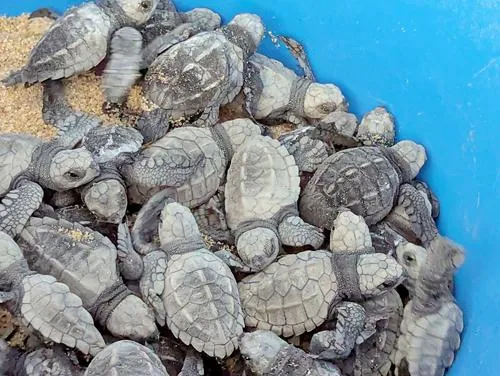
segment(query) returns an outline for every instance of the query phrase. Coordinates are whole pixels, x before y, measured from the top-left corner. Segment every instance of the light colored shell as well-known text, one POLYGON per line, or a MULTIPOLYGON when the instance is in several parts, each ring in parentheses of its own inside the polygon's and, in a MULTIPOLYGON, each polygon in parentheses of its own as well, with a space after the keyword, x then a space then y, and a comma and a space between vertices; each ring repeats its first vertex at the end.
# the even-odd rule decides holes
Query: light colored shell
POLYGON ((103 338, 94 325, 92 317, 82 306, 82 301, 77 295, 73 294, 65 284, 57 282, 55 278, 47 275, 36 274, 23 277, 22 284, 24 294, 21 307, 21 315, 25 325, 30 325, 44 336, 57 343, 62 343, 70 347, 75 347, 86 354, 96 355, 105 345, 103 338))
POLYGON ((221 358, 228 356, 238 347, 238 336, 243 332, 244 322, 236 282, 229 268, 216 255, 204 249, 174 256, 169 260, 165 277, 165 287, 163 295, 163 300, 167 315, 167 324, 174 335, 182 340, 185 344, 193 346, 197 351, 221 358))
POLYGON ((334 228, 330 236, 330 250, 334 251, 354 251, 371 248, 372 244, 370 233, 367 225, 362 217, 354 214, 350 211, 342 211, 337 217, 334 222, 334 228))
POLYGON ((290 99, 293 82, 299 77, 291 70, 285 67, 281 62, 267 57, 261 54, 255 53, 249 60, 249 64, 253 65, 259 73, 260 78, 263 84, 263 89, 258 99, 254 116, 257 119, 263 119, 273 115, 275 112, 286 111, 290 99))
POLYGON ((241 222, 253 219, 270 219, 284 207, 296 204, 300 191, 300 181, 295 160, 279 142, 266 136, 255 136, 248 139, 235 153, 228 171, 225 192, 225 204, 228 225, 234 230, 241 222))
POLYGON ((202 158, 201 166, 191 175, 185 183, 176 188, 178 202, 189 207, 196 206, 206 201, 215 194, 225 173, 226 166, 228 162, 208 129, 192 127, 175 128, 165 136, 150 146, 142 150, 137 162, 137 169, 143 168, 154 169, 158 166, 158 175, 155 180, 145 180, 133 175, 125 177, 132 186, 130 194, 131 201, 142 203, 154 193, 160 185, 169 185, 169 179, 168 172, 162 175, 159 168, 171 164, 177 165, 182 158, 194 160, 202 158))
POLYGON ((243 83, 243 51, 228 40, 220 30, 200 33, 189 39, 174 46, 158 57, 150 67, 146 75, 144 85, 144 92, 147 98, 162 108, 174 110, 174 115, 191 115, 213 105, 223 105, 233 100, 240 90, 243 83))
POLYGON ((9 191, 12 179, 27 168, 31 161, 31 157, 34 150, 42 141, 39 139, 33 136, 21 134, 5 134, 0 136, 0 176, 2 177, 0 180, 0 197, 4 195, 9 191))
POLYGON ((333 272, 330 252, 324 251, 306 251, 297 254, 293 254, 282 257, 259 273, 244 278, 238 285, 242 307, 245 314, 245 322, 247 326, 256 327, 263 330, 271 330, 277 334, 286 337, 297 336, 307 331, 311 331, 323 323, 327 317, 330 305, 334 300, 338 292, 335 277, 333 272))
POLYGON ((23 259, 24 257, 19 247, 15 241, 8 235, 0 230, 0 271, 4 270, 14 263, 18 261, 23 259))
POLYGON ((25 376, 37 376, 41 375, 56 376, 74 376, 82 374, 60 347, 52 347, 50 348, 40 348, 26 355, 23 363, 25 374, 25 376))
POLYGON ((401 324, 401 334, 398 340, 394 363, 396 364, 396 370, 403 359, 407 360, 409 373, 413 376, 442 376, 446 368, 450 367, 454 359, 454 354, 460 345, 460 334, 463 329, 463 315, 461 310, 454 302, 450 301, 443 304, 438 312, 420 317, 413 314, 412 309, 413 302, 412 301, 405 307, 403 320, 401 324))
POLYGON ((101 376, 105 375, 134 376, 142 375, 155 376, 169 376, 159 357, 150 349, 136 342, 125 340, 115 342, 108 346, 94 357, 83 376, 101 376))

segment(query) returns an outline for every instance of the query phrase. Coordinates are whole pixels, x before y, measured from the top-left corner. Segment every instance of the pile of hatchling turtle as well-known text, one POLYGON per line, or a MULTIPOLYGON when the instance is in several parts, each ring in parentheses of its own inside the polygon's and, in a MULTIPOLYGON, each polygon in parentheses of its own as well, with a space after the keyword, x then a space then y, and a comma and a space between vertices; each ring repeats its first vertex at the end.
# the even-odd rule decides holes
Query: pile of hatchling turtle
POLYGON ((453 275, 465 259, 462 248, 440 235, 435 223, 440 203, 427 184, 416 179, 427 158, 425 148, 409 140, 395 142, 394 117, 383 107, 374 108, 359 123, 337 85, 316 82, 303 47, 290 37, 275 38, 295 55, 303 73, 297 74, 279 62, 256 52, 266 31, 258 14, 238 14, 225 25, 218 14, 203 7, 180 13, 169 0, 100 0, 75 7, 60 15, 32 51, 25 66, 3 78, 3 85, 41 85, 43 89, 43 120, 59 131, 49 142, 24 134, 0 134, 0 302, 25 325, 33 340, 23 349, 11 347, 7 339, 0 343, 0 374, 5 375, 357 375, 400 375, 423 376, 444 375, 459 347, 464 317, 453 296, 453 275), (72 108, 65 97, 65 79, 93 69, 102 78, 103 109, 119 116, 120 124, 104 125, 97 117, 72 108), (127 108, 127 95, 139 83, 151 110, 138 113, 127 108), (223 122, 219 115, 228 105, 240 109, 241 115, 223 122))

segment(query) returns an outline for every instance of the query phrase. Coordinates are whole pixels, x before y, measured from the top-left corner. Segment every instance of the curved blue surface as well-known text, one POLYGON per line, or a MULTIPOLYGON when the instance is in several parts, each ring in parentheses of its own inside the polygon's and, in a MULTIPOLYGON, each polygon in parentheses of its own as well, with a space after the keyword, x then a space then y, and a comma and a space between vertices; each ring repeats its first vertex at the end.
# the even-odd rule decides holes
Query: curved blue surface
MULTIPOLYGON (((239 12, 254 12, 262 16, 269 30, 294 37, 305 44, 319 81, 337 83, 350 101, 352 111, 359 116, 378 105, 386 105, 397 118, 399 138, 408 138, 424 144, 428 150, 429 160, 422 174, 441 199, 442 209, 439 225, 441 232, 466 246, 467 259, 457 278, 457 297, 465 315, 465 328, 462 347, 449 374, 453 376, 475 374, 484 376, 500 374, 498 363, 500 332, 500 249, 499 222, 500 204, 500 150, 497 139, 500 128, 500 2, 496 0, 402 0, 398 1, 324 0, 317 1, 257 0, 176 0, 178 8, 184 10, 199 6, 209 7, 221 13, 226 21, 239 12)), ((14 15, 44 6, 51 6, 61 11, 80 0, 24 0, 15 2, 1 1, 0 12, 14 15)), ((267 37, 261 48, 261 52, 284 61, 291 69, 296 65, 283 47, 276 49, 267 37)))

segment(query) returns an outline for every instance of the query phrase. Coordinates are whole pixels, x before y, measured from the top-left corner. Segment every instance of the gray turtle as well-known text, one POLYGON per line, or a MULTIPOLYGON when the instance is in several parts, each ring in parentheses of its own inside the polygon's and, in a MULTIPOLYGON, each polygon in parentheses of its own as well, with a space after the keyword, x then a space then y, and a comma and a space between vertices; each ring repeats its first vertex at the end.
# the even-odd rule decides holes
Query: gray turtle
POLYGON ((363 145, 370 146, 385 146, 389 147, 394 145, 395 141, 395 130, 394 117, 383 107, 376 107, 375 109, 365 114, 360 123, 357 132, 357 138, 363 145))
POLYGON ((147 347, 135 342, 127 340, 122 340, 113 343, 108 346, 93 358, 84 374, 86 376, 118 375, 123 376, 169 376, 161 361, 155 353, 147 347))
POLYGON ((163 189, 163 198, 170 197, 182 204, 191 208, 197 207, 208 201, 217 191, 221 185, 233 153, 247 138, 261 133, 260 127, 248 119, 238 119, 218 124, 212 128, 183 127, 174 129, 162 138, 151 145, 146 146, 137 154, 133 158, 133 163, 129 164, 125 163, 120 166, 120 171, 126 180, 130 202, 142 204, 147 201, 140 211, 132 232, 134 244, 138 252, 143 253, 140 249, 150 243, 152 238, 148 235, 145 239, 143 232, 149 232, 152 237, 158 231, 157 223, 163 203, 160 197, 158 202, 149 200, 155 193, 163 189))
POLYGON ((40 274, 29 270, 28 265, 19 247, 10 236, 0 231, 0 284, 3 288, 0 294, 0 303, 6 303, 10 311, 21 318, 24 324, 32 328, 39 333, 46 339, 55 343, 62 343, 69 347, 76 348, 85 354, 96 355, 105 345, 104 340, 95 326, 91 316, 82 305, 82 300, 76 295, 71 292, 66 284, 59 282, 52 276, 40 274))
POLYGON ((159 232, 161 250, 148 253, 144 258, 144 273, 140 283, 142 296, 154 307, 157 319, 160 324, 166 323, 173 335, 187 345, 190 345, 199 352, 203 352, 210 356, 221 358, 231 355, 238 346, 238 337, 243 333, 244 321, 236 281, 228 266, 214 254, 206 249, 194 217, 189 209, 177 203, 167 203, 162 211, 159 232))
POLYGON ((78 187, 90 181, 98 175, 99 169, 90 152, 84 148, 72 149, 73 144, 62 136, 47 142, 33 136, 18 134, 2 134, 0 138, 0 175, 3 177, 0 182, 0 197, 3 197, 0 207, 0 230, 8 233, 13 236, 17 235, 33 212, 39 208, 43 198, 43 188, 62 191, 78 187))
POLYGON ((427 261, 420 274, 416 286, 415 295, 405 308, 400 330, 401 334, 398 339, 393 360, 395 367, 395 375, 432 376, 440 376, 453 364, 454 356, 461 343, 460 335, 463 329, 463 314, 449 289, 447 282, 452 278, 454 273, 462 264, 464 260, 464 253, 462 249, 447 239, 439 236, 429 244, 427 261))
POLYGON ((0 371, 3 376, 15 376, 19 375, 28 376, 79 376, 83 374, 83 371, 73 363, 68 356, 60 346, 45 347, 24 353, 15 348, 10 348, 6 342, 0 339, 0 371))
POLYGON ((158 335, 153 316, 143 301, 124 286, 116 268, 117 258, 117 250, 108 238, 77 223, 45 217, 46 218, 32 218, 20 235, 19 243, 22 248, 30 266, 34 270, 51 275, 68 285, 70 289, 82 299, 84 305, 91 313, 97 322, 115 336, 141 340, 149 338, 154 338, 158 335))
POLYGON ((339 208, 343 207, 348 208, 355 214, 363 216, 368 225, 372 225, 383 219, 392 209, 398 196, 400 186, 404 183, 410 182, 419 172, 426 160, 425 148, 411 141, 402 141, 390 148, 382 147, 359 147, 341 151, 327 158, 316 172, 303 191, 299 204, 300 212, 304 219, 310 223, 323 228, 332 228, 333 222, 337 215, 339 208))
POLYGON ((347 103, 339 88, 332 84, 320 84, 305 78, 298 77, 296 73, 284 66, 281 62, 256 53, 248 61, 244 90, 245 91, 248 111, 255 119, 283 119, 297 124, 304 123, 304 119, 319 120, 336 110, 347 110, 347 103))
POLYGON ((246 265, 257 271, 261 270, 275 260, 281 247, 281 243, 291 246, 299 246, 309 245, 317 249, 323 244, 324 236, 319 229, 306 223, 298 216, 297 205, 300 189, 300 183, 297 166, 294 159, 279 142, 266 136, 255 136, 248 139, 236 152, 227 173, 227 182, 225 188, 225 207, 228 225, 234 233, 236 246, 240 257, 246 265))
POLYGON ((31 84, 48 80, 55 80, 72 76, 88 70, 98 65, 106 56, 108 49, 108 43, 114 31, 126 25, 141 25, 150 18, 157 4, 157 0, 98 0, 69 9, 62 17, 58 18, 36 45, 31 52, 26 65, 18 71, 9 74, 2 82, 8 86, 23 83, 31 84))
POLYGON ((177 44, 156 58, 146 74, 143 89, 145 97, 159 107, 170 111, 173 118, 197 115, 201 113, 194 124, 201 126, 211 126, 217 122, 219 115, 219 107, 232 101, 240 91, 242 87, 245 62, 251 54, 255 52, 264 34, 264 27, 261 20, 257 15, 249 14, 239 14, 227 25, 217 30, 200 33, 187 40, 177 44))
POLYGON ((332 252, 320 250, 316 251, 307 251, 283 256, 259 273, 246 277, 238 284, 246 325, 272 331, 285 337, 295 336, 314 330, 328 319, 333 307, 342 300, 357 302, 370 297, 377 296, 395 287, 402 281, 403 269, 394 259, 383 254, 360 252, 332 252))
POLYGON ((247 365, 253 374, 261 376, 278 376, 282 375, 297 376, 341 376, 340 370, 333 363, 322 361, 289 344, 274 333, 269 331, 258 330, 250 333, 245 333, 240 340, 240 351, 247 365))

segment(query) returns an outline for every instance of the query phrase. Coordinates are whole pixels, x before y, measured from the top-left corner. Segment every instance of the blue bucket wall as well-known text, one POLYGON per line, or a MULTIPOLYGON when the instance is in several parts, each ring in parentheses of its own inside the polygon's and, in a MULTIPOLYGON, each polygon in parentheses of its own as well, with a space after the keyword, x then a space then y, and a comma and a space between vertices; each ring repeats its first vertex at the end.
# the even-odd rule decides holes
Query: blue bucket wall
MULTIPOLYGON (((429 159, 422 175, 436 192, 443 206, 439 225, 440 231, 467 248, 467 259, 457 278, 457 298, 464 311, 466 323, 462 346, 449 375, 500 375, 498 363, 500 333, 499 254, 500 171, 499 123, 500 93, 500 4, 494 0, 401 0, 397 2, 378 2, 354 0, 320 1, 315 2, 278 0, 269 1, 203 0, 176 0, 177 7, 182 10, 203 6, 219 11, 226 21, 239 12, 254 12, 262 16, 268 29, 274 33, 290 35, 305 43, 319 81, 337 83, 350 101, 351 110, 359 116, 378 105, 385 105, 396 115, 399 139, 408 138, 421 143, 427 148, 429 159)), ((1 1, 0 14, 16 15, 43 6, 51 6, 61 11, 80 0, 24 0, 15 2, 1 1)), ((292 69, 296 65, 283 47, 277 49, 267 37, 261 48, 261 52, 284 61, 292 69)))

